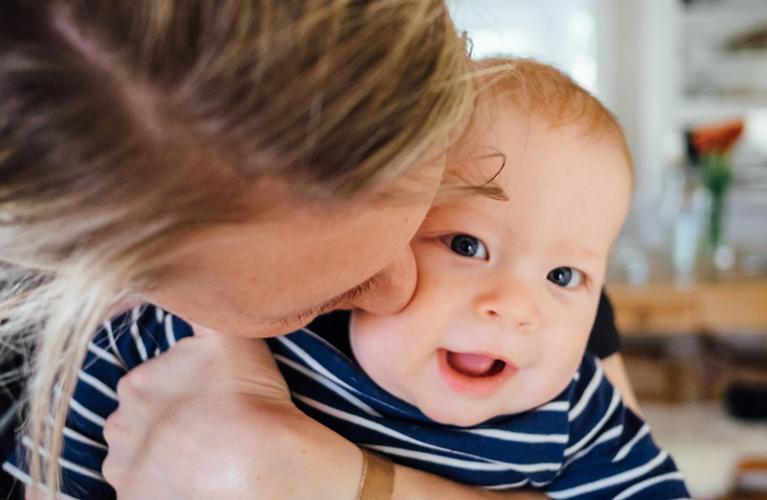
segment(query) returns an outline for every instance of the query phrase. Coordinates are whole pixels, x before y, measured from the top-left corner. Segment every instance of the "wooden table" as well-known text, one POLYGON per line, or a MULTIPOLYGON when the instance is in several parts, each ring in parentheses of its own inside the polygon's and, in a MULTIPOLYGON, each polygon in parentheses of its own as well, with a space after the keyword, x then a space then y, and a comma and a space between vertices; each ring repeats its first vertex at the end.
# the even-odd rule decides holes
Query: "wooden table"
POLYGON ((729 382, 745 377, 757 377, 760 381, 767 377, 767 361, 763 354, 748 362, 724 350, 723 337, 739 334, 767 335, 767 276, 748 276, 732 272, 702 274, 696 282, 683 285, 656 275, 647 284, 635 285, 618 282, 608 283, 607 291, 614 305, 616 320, 619 330, 625 339, 624 352, 631 380, 641 397, 678 401, 688 399, 707 399, 721 397, 729 382), (661 351, 631 352, 631 345, 638 350, 640 345, 660 346, 661 351))
POLYGON ((668 335, 698 333, 718 333, 743 332, 767 334, 767 277, 742 277, 735 279, 707 280, 687 286, 678 285, 672 282, 652 282, 641 285, 631 285, 622 283, 608 284, 608 293, 613 302, 619 330, 626 334, 641 334, 668 335))

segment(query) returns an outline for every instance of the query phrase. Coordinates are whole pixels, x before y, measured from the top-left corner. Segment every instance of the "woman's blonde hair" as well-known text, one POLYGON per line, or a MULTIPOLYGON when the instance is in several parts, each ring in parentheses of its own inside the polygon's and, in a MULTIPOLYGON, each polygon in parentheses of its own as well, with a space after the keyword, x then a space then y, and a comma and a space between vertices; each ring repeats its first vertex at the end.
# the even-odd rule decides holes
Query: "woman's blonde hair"
POLYGON ((59 485, 59 462, 40 458, 60 455, 66 411, 89 341, 109 310, 126 297, 147 289, 159 280, 180 240, 201 227, 248 216, 244 196, 261 178, 291 178, 306 199, 343 199, 386 186, 412 171, 416 162, 463 124, 474 100, 463 39, 456 34, 443 0, 55 0, 6 0, 0 8, 0 293, 0 339, 9 351, 33 352, 28 389, 28 431, 31 437, 30 477, 56 490, 59 485))

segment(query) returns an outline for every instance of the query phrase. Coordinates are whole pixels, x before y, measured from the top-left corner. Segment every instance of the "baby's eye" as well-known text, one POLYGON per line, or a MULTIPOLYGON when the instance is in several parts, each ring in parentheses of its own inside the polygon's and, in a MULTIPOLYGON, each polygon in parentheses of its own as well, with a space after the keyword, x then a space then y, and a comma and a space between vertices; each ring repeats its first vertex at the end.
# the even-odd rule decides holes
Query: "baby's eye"
POLYGON ((457 235, 448 236, 446 241, 453 252, 464 257, 480 259, 488 259, 488 254, 485 244, 478 239, 472 236, 465 234, 455 234, 457 235))
POLYGON ((583 273, 580 271, 571 267, 559 267, 549 272, 547 276, 548 280, 557 285, 564 288, 575 288, 582 284, 584 277, 583 273))

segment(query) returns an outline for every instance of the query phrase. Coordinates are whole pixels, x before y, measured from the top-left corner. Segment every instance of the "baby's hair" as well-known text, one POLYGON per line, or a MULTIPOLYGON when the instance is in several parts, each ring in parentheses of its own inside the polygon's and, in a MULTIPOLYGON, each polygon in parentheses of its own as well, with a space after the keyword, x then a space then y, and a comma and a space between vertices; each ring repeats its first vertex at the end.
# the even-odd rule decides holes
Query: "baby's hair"
POLYGON ((548 121, 552 127, 577 126, 586 137, 603 138, 615 141, 624 154, 633 176, 633 163, 632 156, 621 125, 612 112, 593 95, 566 74, 553 66, 530 59, 520 58, 493 58, 477 61, 480 99, 489 93, 494 97, 508 103, 530 114, 534 114, 548 121))
MULTIPOLYGON (((574 125, 580 128, 584 136, 597 139, 605 138, 615 141, 625 157, 633 178, 634 171, 632 156, 621 126, 617 119, 598 99, 563 72, 550 65, 526 58, 492 58, 475 61, 473 73, 477 86, 477 102, 490 98, 505 102, 529 114, 534 114, 547 120, 552 127, 574 125)), ((474 151, 466 158, 452 158, 454 164, 448 163, 445 176, 436 203, 469 194, 477 194, 500 200, 507 199, 502 187, 494 182, 506 164, 506 156, 500 151, 489 148, 483 151, 474 151), (456 168, 468 161, 472 162, 497 158, 497 167, 489 171, 474 172, 469 179, 464 168, 456 168)), ((475 129, 473 122, 480 118, 475 108, 469 126, 465 128, 463 140, 467 140, 475 129)))

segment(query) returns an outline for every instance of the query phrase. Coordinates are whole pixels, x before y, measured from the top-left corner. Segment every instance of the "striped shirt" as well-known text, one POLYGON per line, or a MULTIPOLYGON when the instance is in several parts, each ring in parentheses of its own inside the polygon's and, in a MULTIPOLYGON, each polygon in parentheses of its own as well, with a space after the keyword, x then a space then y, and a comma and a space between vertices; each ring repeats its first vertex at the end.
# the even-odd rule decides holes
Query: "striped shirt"
MULTIPOLYGON (((390 457, 396 462, 469 484, 495 489, 532 488, 546 492, 551 498, 689 498, 682 478, 668 454, 655 445, 644 422, 622 404, 619 396, 605 379, 599 362, 587 355, 567 388, 554 401, 523 414, 499 416, 473 427, 446 426, 430 420, 416 408, 381 389, 359 367, 341 341, 345 332, 323 332, 319 322, 289 335, 269 340, 270 346, 287 381, 295 402, 304 412, 354 442, 390 457)), ((92 342, 70 407, 61 462, 63 473, 62 492, 70 498, 114 498, 114 491, 105 483, 99 469, 107 451, 102 432, 104 420, 117 406, 115 389, 120 377, 133 367, 171 347, 179 339, 193 334, 188 324, 153 306, 132 311, 105 325, 92 342)), ((22 451, 31 444, 27 438, 5 464, 4 469, 22 480, 28 480, 22 451)))

